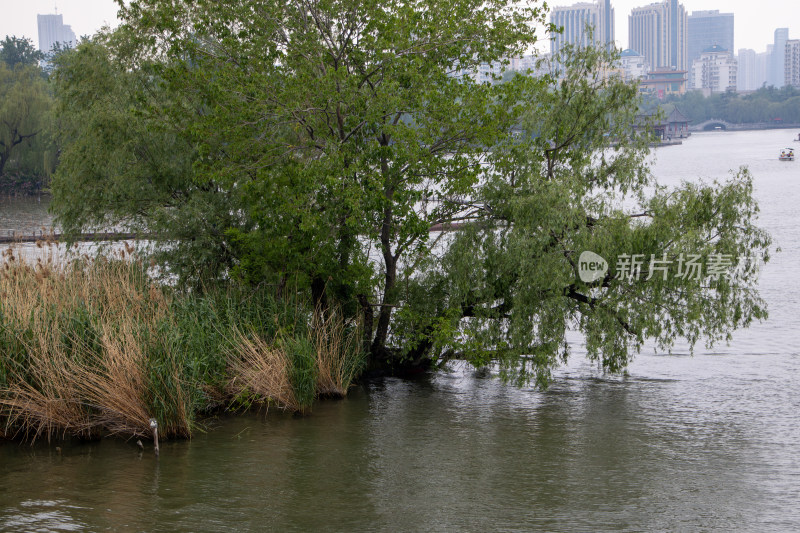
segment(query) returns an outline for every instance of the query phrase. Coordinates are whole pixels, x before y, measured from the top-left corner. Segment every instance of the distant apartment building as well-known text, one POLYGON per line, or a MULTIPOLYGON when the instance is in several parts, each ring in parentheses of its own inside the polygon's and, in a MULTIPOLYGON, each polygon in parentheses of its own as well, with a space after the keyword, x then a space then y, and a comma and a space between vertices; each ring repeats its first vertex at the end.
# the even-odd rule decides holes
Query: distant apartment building
POLYGON ((495 62, 491 63, 483 63, 478 66, 476 81, 483 82, 487 81, 493 83, 496 81, 496 77, 502 76, 505 68, 501 62, 495 62))
POLYGON ((527 55, 519 58, 512 58, 510 66, 511 70, 519 72, 536 71, 537 67, 537 62, 541 60, 545 60, 547 56, 527 55))
MULTIPOLYGON (((730 51, 734 50, 734 13, 721 13, 717 10, 709 11, 693 11, 688 17, 688 61, 690 66, 694 60, 699 58, 702 52, 712 46, 716 45, 730 51)), ((690 86, 694 85, 693 74, 694 70, 690 68, 690 86)))
POLYGON ((704 94, 708 95, 712 93, 728 91, 735 91, 737 87, 737 61, 731 52, 717 45, 708 48, 701 53, 699 58, 694 60, 692 64, 692 70, 694 83, 691 87, 697 90, 702 90, 704 94))
POLYGON ((646 76, 647 73, 650 69, 644 56, 638 52, 631 49, 622 50, 620 57, 620 67, 624 74, 625 81, 637 80, 646 76))
POLYGON ((468 77, 477 82, 494 84, 502 81, 511 72, 517 72, 527 74, 534 76, 539 76, 550 72, 550 67, 549 54, 535 54, 512 58, 506 62, 497 61, 492 63, 482 63, 472 70, 458 70, 452 74, 458 78, 468 77))
POLYGON ((800 89, 800 40, 795 39, 793 40, 787 40, 785 47, 785 61, 784 65, 785 77, 785 85, 789 85, 800 89))
POLYGON ((559 33, 555 33, 551 38, 551 54, 555 58, 566 43, 580 47, 592 45, 605 45, 613 48, 615 42, 614 27, 614 11, 609 0, 599 0, 591 3, 587 2, 575 4, 571 6, 553 7, 550 16, 550 23, 563 30, 559 33))
POLYGON ((737 91, 741 92, 746 91, 753 91, 762 87, 767 81, 767 68, 770 56, 769 52, 758 53, 754 50, 750 49, 739 49, 737 57, 738 68, 737 73, 737 91))
POLYGON ((665 1, 633 9, 629 18, 629 47, 641 53, 652 69, 674 69, 685 72, 689 67, 688 56, 688 19, 684 6, 676 0, 663 0, 665 1))
POLYGON ((768 85, 772 85, 779 88, 783 86, 785 82, 785 55, 786 43, 788 40, 788 28, 777 28, 774 33, 774 43, 771 55, 768 76, 768 85))
POLYGON ((686 70, 680 70, 673 68, 660 67, 648 72, 645 78, 640 81, 639 88, 640 92, 650 94, 662 100, 669 95, 680 95, 686 92, 688 78, 686 70))
POLYGON ((56 43, 60 43, 63 46, 75 46, 77 42, 75 34, 69 25, 63 24, 63 15, 59 14, 38 14, 37 16, 39 47, 40 51, 46 54, 50 52, 56 43))

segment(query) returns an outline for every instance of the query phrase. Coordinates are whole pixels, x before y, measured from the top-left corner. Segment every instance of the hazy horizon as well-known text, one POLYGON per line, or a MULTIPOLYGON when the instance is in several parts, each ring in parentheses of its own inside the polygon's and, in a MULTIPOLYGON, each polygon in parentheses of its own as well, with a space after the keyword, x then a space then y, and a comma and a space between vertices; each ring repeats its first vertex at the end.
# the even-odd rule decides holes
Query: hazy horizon
MULTIPOLYGON (((77 36, 92 35, 106 25, 117 26, 117 4, 112 0, 33 0, 22 3, 17 0, 0 0, 0 12, 4 13, 0 21, 0 38, 11 35, 30 38, 38 48, 37 14, 52 14, 56 12, 63 15, 64 23, 70 25, 77 36)), ((681 2, 690 15, 693 11, 716 10, 725 13, 734 12, 734 53, 743 47, 762 52, 773 42, 774 29, 788 26, 790 39, 800 38, 800 3, 783 0, 766 0, 762 4, 743 0, 730 0, 726 3, 719 0, 686 0, 681 2)), ((615 33, 617 45, 622 49, 628 48, 628 16, 632 8, 657 3, 646 0, 611 0, 615 13, 615 33)), ((571 5, 578 2, 554 0, 549 7, 571 5)), ((545 51, 549 50, 549 44, 543 34, 539 49, 545 51)))

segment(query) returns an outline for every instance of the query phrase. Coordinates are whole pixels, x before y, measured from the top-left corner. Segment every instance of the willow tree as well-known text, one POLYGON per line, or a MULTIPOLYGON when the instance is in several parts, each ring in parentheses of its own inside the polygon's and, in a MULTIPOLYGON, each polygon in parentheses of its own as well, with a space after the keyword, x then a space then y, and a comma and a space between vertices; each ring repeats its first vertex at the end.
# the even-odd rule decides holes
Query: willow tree
POLYGON ((46 84, 38 64, 43 56, 33 45, 30 39, 6 36, 0 43, 0 178, 13 171, 18 181, 23 177, 25 181, 52 171, 55 153, 47 138, 47 130, 50 120, 51 97, 47 90, 46 84))
POLYGON ((44 174, 52 169, 53 153, 46 138, 50 119, 50 108, 52 100, 38 66, 27 65, 17 62, 13 68, 0 61, 0 177, 12 172, 27 178, 44 174))
POLYGON ((758 210, 748 169, 737 169, 726 183, 687 182, 671 190, 659 185, 648 168, 649 136, 634 129, 641 121, 637 86, 614 76, 615 55, 601 49, 568 50, 550 66, 547 89, 526 93, 527 112, 521 117, 518 140, 496 146, 483 180, 462 202, 459 231, 442 235, 441 253, 430 257, 412 282, 400 332, 408 357, 464 358, 479 366, 497 362, 507 377, 546 384, 554 367, 569 358, 569 331, 581 333, 588 356, 610 371, 621 371, 648 339, 666 351, 682 338, 692 347, 700 341, 710 344, 729 340, 732 331, 768 316, 757 290, 758 268, 769 259, 770 236, 755 225, 758 210))
MULTIPOLYGON (((612 207, 611 197, 643 193, 648 183, 642 140, 631 132, 636 90, 615 78, 593 76, 606 59, 584 53, 562 63, 566 76, 518 76, 503 84, 478 78, 478 67, 524 54, 534 45, 546 8, 501 0, 381 2, 367 0, 218 2, 141 0, 121 4, 122 27, 106 39, 104 60, 119 76, 136 78, 137 84, 114 84, 127 95, 128 104, 115 106, 117 140, 96 144, 66 146, 57 186, 62 224, 73 230, 98 219, 159 228, 177 237, 163 249, 172 253, 171 270, 189 281, 200 269, 173 252, 198 249, 217 266, 204 272, 220 279, 308 291, 317 307, 334 301, 363 322, 374 365, 420 364, 455 355, 480 363, 499 359, 531 376, 515 362, 528 361, 543 380, 562 346, 560 334, 573 322, 590 336, 590 353, 603 353, 608 368, 619 369, 627 357, 624 348, 605 341, 599 328, 618 315, 594 301, 619 286, 610 278, 590 287, 577 284, 573 246, 606 228, 611 233, 598 243, 653 232, 651 238, 715 228, 725 235, 708 246, 755 246, 756 255, 764 251, 768 239, 750 224, 754 208, 745 177, 738 188, 702 192, 740 214, 733 224, 712 208, 704 221, 663 218, 624 217, 612 207), (168 153, 132 150, 119 154, 119 145, 141 147, 149 131, 172 139, 168 153), (182 163, 168 181, 180 192, 165 195, 160 170, 153 175, 133 169, 166 168, 172 154, 182 163), (103 161, 103 150, 116 150, 110 170, 95 171, 96 180, 81 179, 86 161, 103 161), (141 190, 159 190, 152 202, 136 201, 141 190), (459 231, 430 233, 442 226, 459 231), (134 179, 120 182, 120 171, 134 179), (85 201, 85 188, 95 192, 85 201)), ((676 326, 669 334, 727 331, 763 314, 752 288, 752 270, 734 281, 748 304, 736 319, 728 311, 734 300, 708 300, 719 312, 705 323, 675 308, 676 326)), ((92 136, 85 126, 108 110, 65 100, 62 117, 74 126, 72 137, 92 136)), ((84 82, 103 84, 79 61, 57 73, 63 95, 75 94, 84 82)), ((620 314, 627 336, 652 334, 620 314)), ((685 282, 667 290, 705 292, 706 287, 685 282)), ((681 202, 691 206, 696 194, 687 188, 681 202)), ((654 307, 647 316, 657 322, 660 311, 654 307)))

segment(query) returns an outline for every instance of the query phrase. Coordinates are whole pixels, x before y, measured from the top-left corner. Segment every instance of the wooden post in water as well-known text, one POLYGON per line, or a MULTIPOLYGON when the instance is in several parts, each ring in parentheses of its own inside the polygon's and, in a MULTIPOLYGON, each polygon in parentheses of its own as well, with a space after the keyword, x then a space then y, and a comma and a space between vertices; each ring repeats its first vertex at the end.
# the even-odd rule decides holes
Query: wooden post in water
POLYGON ((152 418, 150 420, 150 427, 153 433, 154 443, 154 448, 155 454, 158 458, 159 454, 158 429, 158 425, 156 419, 152 418))

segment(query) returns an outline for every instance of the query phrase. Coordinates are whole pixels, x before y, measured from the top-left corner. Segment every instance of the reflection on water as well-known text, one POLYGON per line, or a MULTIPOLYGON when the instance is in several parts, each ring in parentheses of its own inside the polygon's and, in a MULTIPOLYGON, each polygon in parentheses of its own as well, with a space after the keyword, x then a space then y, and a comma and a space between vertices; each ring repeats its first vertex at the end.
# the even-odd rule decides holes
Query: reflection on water
POLYGON ((762 208, 762 222, 783 249, 764 269, 761 292, 770 304, 771 319, 736 336, 730 346, 696 350, 695 356, 658 354, 650 350, 636 357, 626 376, 607 376, 576 354, 548 391, 517 389, 476 375, 465 365, 416 381, 386 380, 356 388, 346 400, 320 402, 309 417, 297 418, 274 413, 214 418, 193 440, 163 443, 158 461, 149 442, 143 454, 133 443, 110 439, 88 444, 72 443, 26 445, 0 444, 0 522, 6 531, 57 530, 239 531, 246 530, 549 530, 554 531, 799 530, 800 512, 796 504, 800 482, 800 430, 797 426, 800 398, 797 381, 800 364, 794 337, 800 314, 795 286, 800 273, 800 252, 794 213, 800 202, 800 162, 782 164, 776 157, 790 131, 695 135, 683 145, 658 150, 655 171, 667 185, 697 176, 724 177, 729 167, 750 164, 762 208))

